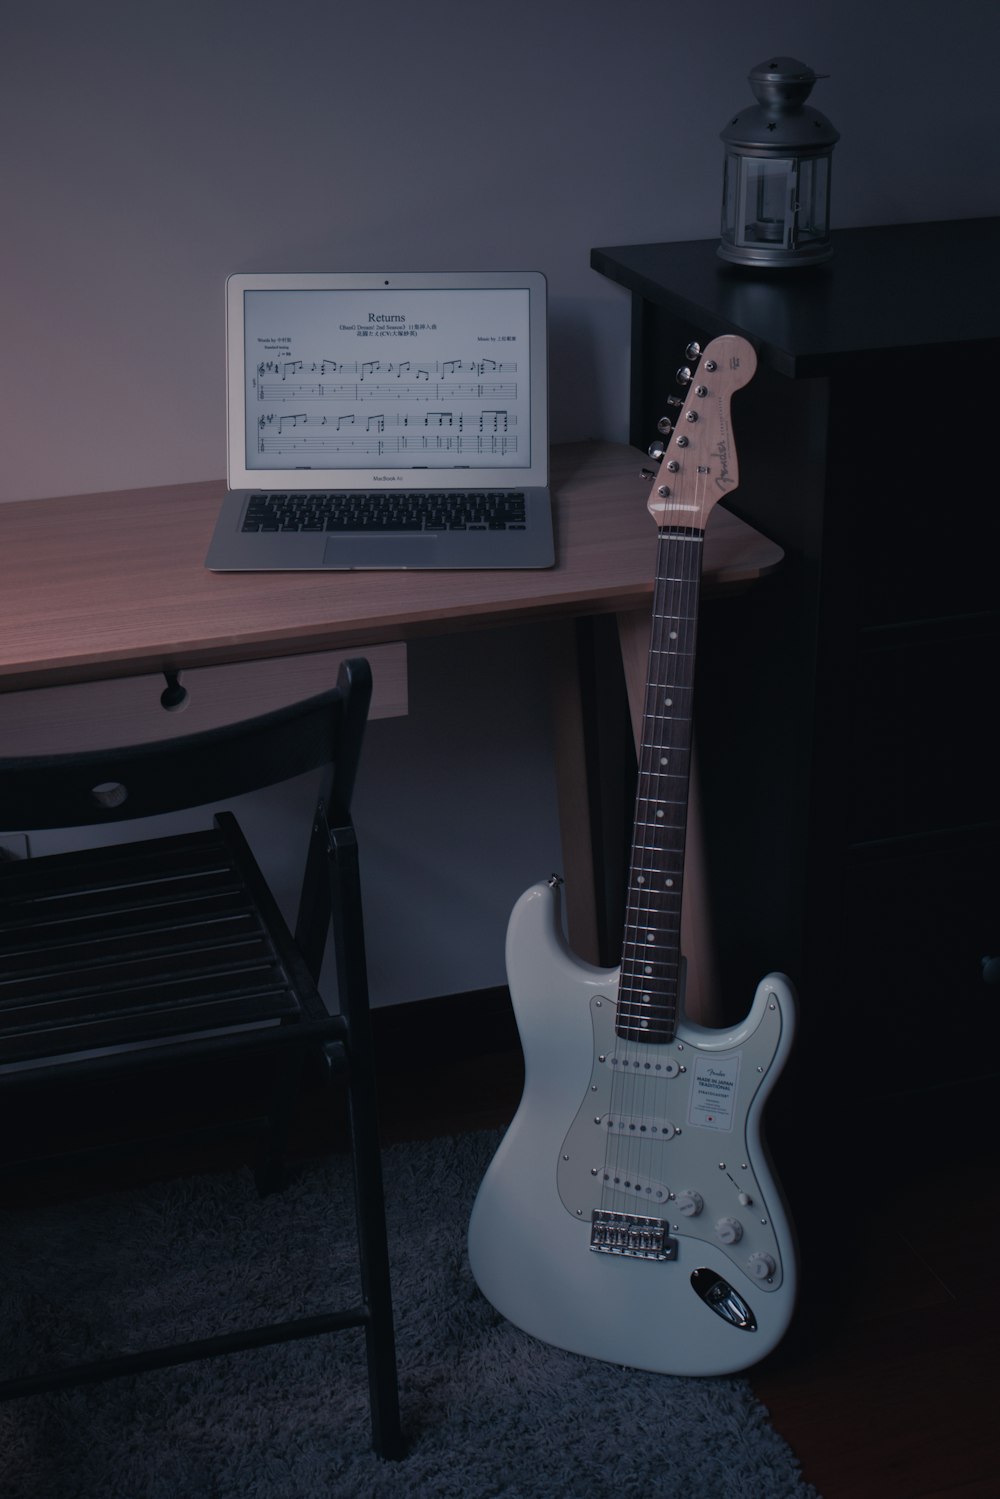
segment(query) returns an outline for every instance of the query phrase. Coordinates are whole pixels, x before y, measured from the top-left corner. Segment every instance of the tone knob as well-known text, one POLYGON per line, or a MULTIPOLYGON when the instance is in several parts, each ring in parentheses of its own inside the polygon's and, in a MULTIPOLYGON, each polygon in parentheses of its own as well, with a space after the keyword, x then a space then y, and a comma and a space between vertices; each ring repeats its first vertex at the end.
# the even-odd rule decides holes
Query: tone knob
POLYGON ((676 1196, 676 1206, 679 1213, 687 1217, 694 1217, 702 1212, 704 1205, 703 1197, 695 1191, 683 1191, 676 1196))
POLYGON ((742 1238, 743 1232, 742 1224, 737 1219, 730 1217, 723 1217, 715 1224, 715 1230, 721 1240, 724 1244, 731 1245, 736 1243, 742 1238))
POLYGON ((758 1280, 767 1280, 772 1278, 776 1272, 777 1268, 776 1262, 771 1254, 760 1251, 751 1255, 748 1259, 748 1266, 751 1276, 758 1280))

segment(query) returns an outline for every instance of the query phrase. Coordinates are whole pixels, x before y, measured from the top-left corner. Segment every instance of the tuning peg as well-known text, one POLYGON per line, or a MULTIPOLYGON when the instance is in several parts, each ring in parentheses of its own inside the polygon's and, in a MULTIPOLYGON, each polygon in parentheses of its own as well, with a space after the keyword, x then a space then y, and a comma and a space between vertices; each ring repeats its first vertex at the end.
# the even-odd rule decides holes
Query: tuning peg
POLYGON ((689 384, 693 377, 691 369, 687 366, 683 366, 676 371, 676 379, 679 384, 685 385, 689 384))
POLYGON ((657 430, 664 436, 669 435, 673 429, 673 424, 669 418, 665 416, 657 422, 657 430))
POLYGON ((655 478, 656 474, 654 470, 645 468, 640 469, 640 478, 649 482, 655 478))
POLYGON ((685 358, 695 362, 700 356, 702 351, 700 343, 696 341, 691 341, 687 346, 685 350, 685 358))
POLYGON ((658 462, 662 461, 666 450, 664 444, 657 440, 649 445, 647 452, 649 457, 658 462))
POLYGON ((671 395, 666 398, 666 405, 673 407, 682 407, 684 403, 683 399, 680 397, 671 395))

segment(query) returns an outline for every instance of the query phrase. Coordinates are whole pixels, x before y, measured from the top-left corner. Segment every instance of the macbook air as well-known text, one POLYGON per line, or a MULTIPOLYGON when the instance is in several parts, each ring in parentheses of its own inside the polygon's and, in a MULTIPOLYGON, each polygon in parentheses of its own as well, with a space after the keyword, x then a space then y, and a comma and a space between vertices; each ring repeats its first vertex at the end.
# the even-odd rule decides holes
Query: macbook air
POLYGON ((212 570, 545 568, 555 562, 548 468, 546 283, 542 274, 287 274, 233 275, 227 282, 228 487, 205 564, 212 570))

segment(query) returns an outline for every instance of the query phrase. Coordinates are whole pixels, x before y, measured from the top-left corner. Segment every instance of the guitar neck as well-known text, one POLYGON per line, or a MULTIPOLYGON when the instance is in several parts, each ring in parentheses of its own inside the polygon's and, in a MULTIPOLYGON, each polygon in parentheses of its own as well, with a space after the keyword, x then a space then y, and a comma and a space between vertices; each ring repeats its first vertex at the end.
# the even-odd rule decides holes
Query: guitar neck
POLYGON ((691 753, 695 653, 704 533, 696 528, 665 527, 659 531, 648 674, 638 758, 638 781, 616 1025, 617 1033, 625 1039, 665 1043, 673 1040, 679 1015, 681 959, 680 940, 685 841, 691 753))
MULTIPOLYGON (((730 428, 730 396, 753 377, 757 360, 750 343, 734 335, 721 335, 706 348, 696 375, 686 367, 678 372, 678 380, 691 386, 687 402, 673 401, 680 409, 675 430, 672 420, 663 417, 657 429, 666 436, 674 432, 668 446, 657 442, 648 452, 662 460, 648 507, 658 526, 658 551, 647 684, 639 757, 637 798, 616 1024, 617 1034, 625 1039, 665 1043, 674 1039, 681 1002, 680 926, 691 748, 696 635, 705 525, 712 506, 738 486, 738 468, 730 428)), ((700 346, 692 343, 686 353, 701 356, 700 346)))

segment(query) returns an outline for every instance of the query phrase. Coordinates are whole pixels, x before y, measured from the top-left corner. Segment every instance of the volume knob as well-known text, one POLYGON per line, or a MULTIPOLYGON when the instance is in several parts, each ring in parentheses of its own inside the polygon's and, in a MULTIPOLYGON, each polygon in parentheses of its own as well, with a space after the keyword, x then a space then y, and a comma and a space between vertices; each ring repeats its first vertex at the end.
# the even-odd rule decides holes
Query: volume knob
POLYGON ((697 1191, 684 1191, 677 1194, 676 1203, 678 1212, 687 1217, 695 1217, 703 1211, 704 1203, 702 1196, 697 1191))
POLYGON ((716 1232, 723 1243, 729 1245, 735 1244, 742 1238, 743 1232, 742 1224, 737 1219, 730 1217, 722 1217, 715 1225, 716 1232))

